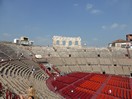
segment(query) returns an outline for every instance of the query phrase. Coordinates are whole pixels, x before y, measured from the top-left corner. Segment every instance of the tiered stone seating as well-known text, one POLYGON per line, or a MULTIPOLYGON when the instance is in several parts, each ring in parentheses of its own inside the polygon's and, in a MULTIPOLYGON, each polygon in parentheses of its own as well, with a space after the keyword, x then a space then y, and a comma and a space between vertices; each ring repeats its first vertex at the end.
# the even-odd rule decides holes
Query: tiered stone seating
MULTIPOLYGON (((121 49, 111 48, 111 50, 110 50, 106 48, 82 48, 78 49, 66 48, 57 48, 47 47, 47 49, 46 51, 46 47, 38 47, 37 51, 38 50, 40 49, 40 51, 43 50, 42 54, 43 56, 43 52, 49 53, 50 50, 50 54, 53 53, 53 54, 47 57, 46 55, 47 61, 59 67, 60 66, 65 66, 63 65, 70 66, 80 66, 81 70, 85 72, 100 72, 98 73, 104 72, 109 74, 124 75, 130 75, 131 71, 132 71, 131 66, 132 63, 131 62, 126 55, 127 55, 127 50, 125 49, 121 49), (124 68, 125 70, 123 70, 124 68), (126 72, 124 71, 128 71, 126 72), (127 67, 124 67, 125 66, 127 67), (128 72, 129 71, 129 74, 128 72)), ((73 70, 71 71, 78 70, 73 68, 73 70)), ((34 47, 35 49, 35 46, 34 47)))
POLYGON ((107 48, 101 48, 99 49, 98 50, 98 54, 99 54, 101 58, 111 58, 112 56, 112 55, 107 48))
POLYGON ((99 59, 99 64, 102 66, 108 66, 113 65, 113 64, 110 58, 99 58, 98 61, 99 59))
POLYGON ((32 85, 34 86, 37 92, 36 95, 39 97, 47 97, 59 99, 59 96, 58 96, 50 91, 47 87, 46 89, 46 81, 44 84, 44 82, 47 78, 48 77, 42 70, 37 67, 36 66, 34 62, 34 68, 36 68, 35 73, 34 71, 34 76, 30 75, 32 74, 31 68, 33 64, 33 62, 30 62, 26 60, 27 61, 21 60, 23 61, 16 60, 7 62, 2 62, 0 65, 0 70, 2 71, 1 73, 2 75, 0 76, 0 80, 4 86, 8 85, 8 86, 11 90, 17 94, 19 94, 21 92, 22 94, 26 94, 27 93, 26 91, 29 86, 32 85), (46 90, 41 92, 42 88, 45 88, 42 90, 46 90), (41 85, 37 84, 39 83, 43 83, 41 85), (39 88, 41 87, 41 89, 37 89, 39 88), (47 93, 49 94, 44 94, 47 93))
POLYGON ((66 58, 64 59, 66 64, 66 65, 70 66, 74 66, 78 64, 77 63, 76 58, 66 58))
POLYGON ((50 63, 55 65, 56 66, 62 66, 66 63, 61 59, 63 58, 58 57, 60 58, 53 57, 49 59, 51 60, 49 61, 50 63))
POLYGON ((110 74, 115 74, 115 67, 113 66, 109 66, 110 74))
POLYGON ((76 62, 79 66, 86 65, 87 65, 87 60, 84 58, 76 58, 76 62))
POLYGON ((69 66, 70 70, 73 72, 81 71, 80 66, 69 66))
POLYGON ((131 59, 125 58, 120 58, 115 60, 119 61, 118 62, 118 65, 121 66, 132 66, 132 62, 131 59))
POLYGON ((98 65, 98 63, 99 63, 97 58, 86 58, 88 64, 93 65, 98 65))
POLYGON ((7 59, 9 57, 6 55, 2 52, 0 52, 0 60, 3 59, 7 59))
POLYGON ((82 51, 78 51, 78 55, 80 58, 84 58, 85 56, 84 50, 80 50, 82 51))
MULTIPOLYGON (((28 47, 25 46, 25 47, 21 45, 11 44, 6 43, 5 45, 7 46, 14 51, 16 55, 12 58, 15 59, 17 59, 22 58, 20 59, 30 58, 32 56, 32 52, 30 51, 28 47)), ((11 55, 13 54, 12 52, 11 55)))
POLYGON ((114 68, 116 76, 117 75, 123 75, 124 74, 122 66, 115 66, 114 68))
POLYGON ((102 71, 103 71, 107 74, 111 74, 110 69, 112 66, 101 66, 102 71))
POLYGON ((112 48, 112 57, 117 58, 125 58, 127 56, 125 56, 127 53, 126 49, 117 48, 119 49, 115 48, 112 48))
POLYGON ((61 72, 68 73, 72 72, 69 66, 58 66, 58 68, 61 72))
POLYGON ((84 55, 84 57, 89 58, 97 58, 97 54, 96 51, 90 51, 86 50, 88 51, 84 52, 85 57, 84 55))
MULTIPOLYGON (((55 67, 58 68, 60 74, 64 74, 61 76, 63 77, 54 78, 57 80, 52 81, 51 85, 53 85, 53 91, 59 92, 60 94, 61 95, 67 99, 74 98, 82 98, 84 99, 84 97, 101 99, 104 98, 118 98, 131 99, 132 93, 129 81, 125 82, 127 81, 122 82, 121 80, 114 79, 115 76, 104 76, 93 73, 103 73, 109 74, 116 75, 130 76, 132 72, 132 63, 131 59, 127 56, 128 53, 126 49, 121 49, 111 48, 113 49, 109 50, 106 48, 81 48, 77 49, 71 48, 58 48, 38 46, 24 46, 8 43, 0 43, 0 49, 1 47, 0 53, 0 74, 1 72, 0 80, 3 86, 4 85, 9 84, 9 88, 13 90, 16 94, 22 93, 26 93, 26 91, 25 91, 30 84, 34 85, 35 89, 37 89, 37 96, 42 97, 40 98, 57 99, 62 98, 62 97, 50 91, 46 85, 46 81, 49 77, 39 66, 37 62, 41 61, 42 62, 47 62, 57 66, 55 67), (42 59, 35 59, 34 55, 37 55, 35 54, 42 55, 42 59), (33 75, 32 68, 36 69, 33 75), (107 92, 110 91, 107 89, 111 89, 112 93, 107 92), (23 54, 24 57, 19 57, 23 54), (1 60, 1 59, 5 59, 5 61, 1 60), (80 72, 86 72, 84 73, 78 73, 80 72), (74 74, 69 74, 66 73, 72 73, 74 74), (77 73, 73 73, 74 72, 79 72, 77 73), (66 76, 64 77, 65 74, 67 74, 66 76)), ((130 56, 132 56, 131 54, 132 50, 129 50, 130 54, 130 56)))
POLYGON ((123 75, 128 75, 126 76, 130 75, 130 71, 131 72, 129 67, 127 66, 122 66, 124 73, 123 75))
POLYGON ((83 65, 85 66, 80 66, 81 70, 84 72, 92 72, 93 70, 92 71, 92 66, 83 65))
POLYGON ((15 51, 4 43, 0 43, 0 51, 1 55, 0 53, 1 57, 0 55, 1 58, 10 59, 15 58, 17 55, 15 51))

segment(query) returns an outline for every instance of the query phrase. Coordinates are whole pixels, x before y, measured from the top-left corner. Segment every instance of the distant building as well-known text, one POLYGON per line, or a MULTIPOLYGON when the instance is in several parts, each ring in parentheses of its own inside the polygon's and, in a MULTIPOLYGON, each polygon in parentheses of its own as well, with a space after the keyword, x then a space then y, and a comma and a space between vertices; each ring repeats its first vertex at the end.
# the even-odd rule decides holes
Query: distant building
POLYGON ((111 43, 109 43, 108 47, 112 47, 123 48, 132 48, 132 34, 128 34, 127 36, 126 34, 126 40, 120 39, 116 40, 111 43))
POLYGON ((126 41, 132 41, 132 34, 127 34, 126 37, 126 41))
POLYGON ((17 44, 28 46, 29 46, 33 45, 34 41, 30 41, 28 37, 23 36, 21 37, 19 38, 21 39, 14 39, 14 43, 17 44))
POLYGON ((71 47, 69 48, 73 47, 80 48, 81 46, 81 38, 79 37, 69 37, 57 36, 53 36, 52 41, 53 39, 53 47, 71 47))
POLYGON ((114 41, 108 45, 110 46, 108 47, 112 47, 125 48, 131 46, 131 42, 125 40, 119 39, 115 41, 114 41))

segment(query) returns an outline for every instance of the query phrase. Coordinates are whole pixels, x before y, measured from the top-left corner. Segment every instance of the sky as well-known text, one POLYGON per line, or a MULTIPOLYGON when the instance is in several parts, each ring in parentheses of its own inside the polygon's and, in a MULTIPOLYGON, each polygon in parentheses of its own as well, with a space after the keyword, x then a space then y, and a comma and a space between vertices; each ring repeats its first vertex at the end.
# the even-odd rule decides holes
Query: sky
POLYGON ((89 48, 89 46, 98 47, 105 47, 110 43, 118 39, 125 39, 126 34, 132 33, 132 0, 0 0, 0 41, 13 41, 14 38, 20 38, 21 36, 25 36, 29 37, 29 39, 34 41, 34 44, 39 45, 52 45, 52 37, 55 36, 78 37, 81 37, 82 45, 86 44, 89 48))

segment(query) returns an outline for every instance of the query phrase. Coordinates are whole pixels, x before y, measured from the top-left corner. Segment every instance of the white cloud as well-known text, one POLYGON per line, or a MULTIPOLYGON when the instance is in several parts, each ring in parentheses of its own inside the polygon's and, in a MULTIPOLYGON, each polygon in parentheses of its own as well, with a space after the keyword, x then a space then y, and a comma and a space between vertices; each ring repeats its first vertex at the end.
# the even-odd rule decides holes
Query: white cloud
POLYGON ((87 4, 86 6, 86 10, 89 10, 93 8, 93 5, 91 4, 87 4))
POLYGON ((98 9, 95 8, 93 4, 89 4, 89 2, 86 6, 86 10, 91 13, 94 14, 101 13, 102 11, 98 9))
POLYGON ((123 29, 127 28, 127 25, 125 24, 114 23, 108 26, 104 25, 101 27, 101 28, 105 30, 108 29, 123 29))
POLYGON ((114 29, 119 27, 120 25, 118 23, 114 23, 111 25, 111 29, 114 29))
POLYGON ((101 11, 97 9, 94 9, 90 11, 92 12, 90 13, 94 14, 101 13, 101 11))

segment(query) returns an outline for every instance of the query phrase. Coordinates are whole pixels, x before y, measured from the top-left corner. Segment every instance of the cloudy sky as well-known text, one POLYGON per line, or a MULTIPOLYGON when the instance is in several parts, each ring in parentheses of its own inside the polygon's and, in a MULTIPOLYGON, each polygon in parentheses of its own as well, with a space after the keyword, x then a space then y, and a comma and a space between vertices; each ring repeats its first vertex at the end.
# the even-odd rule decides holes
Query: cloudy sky
POLYGON ((0 41, 13 41, 14 38, 18 38, 21 36, 26 36, 30 38, 31 40, 35 41, 35 44, 40 45, 51 45, 52 43, 52 38, 55 34, 57 36, 76 37, 80 36, 82 40, 82 44, 86 43, 88 47, 89 46, 99 46, 97 47, 107 46, 107 44, 117 39, 125 39, 125 35, 128 33, 132 33, 132 0, 0 0, 0 41))

